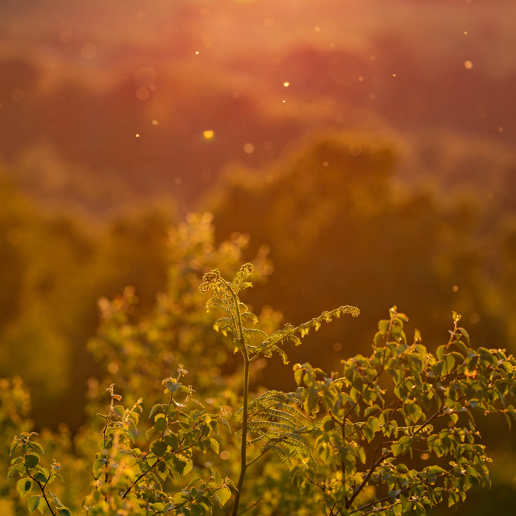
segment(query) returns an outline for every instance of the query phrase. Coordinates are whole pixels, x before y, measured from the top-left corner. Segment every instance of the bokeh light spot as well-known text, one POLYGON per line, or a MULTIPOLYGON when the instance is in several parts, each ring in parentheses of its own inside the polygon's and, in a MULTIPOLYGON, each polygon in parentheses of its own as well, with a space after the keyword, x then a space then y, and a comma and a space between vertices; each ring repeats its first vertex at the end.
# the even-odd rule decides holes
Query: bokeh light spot
POLYGON ((467 60, 464 64, 465 68, 470 69, 473 67, 473 63, 471 61, 467 60))
POLYGON ((86 43, 81 47, 81 51, 80 52, 82 57, 86 59, 91 59, 95 57, 97 53, 97 47, 92 43, 86 43))
POLYGON ((203 136, 205 140, 209 140, 213 139, 214 135, 214 131, 212 130, 206 130, 203 132, 203 136))
POLYGON ((150 93, 149 89, 145 87, 140 87, 136 92, 136 96, 139 100, 144 101, 148 99, 150 95, 150 93))
POLYGON ((362 152, 362 148, 359 144, 355 143, 352 143, 349 147, 349 151, 350 155, 355 156, 355 157, 360 155, 362 152))
POLYGON ((24 91, 20 88, 16 88, 12 90, 11 95, 12 100, 16 102, 22 101, 25 95, 24 91))
POLYGON ((6 241, 11 245, 16 245, 20 243, 22 239, 22 232, 17 228, 10 228, 6 233, 6 241))
POLYGON ((64 43, 67 43, 71 41, 72 39, 72 32, 68 30, 63 30, 65 31, 60 32, 59 37, 60 41, 64 43))
POLYGON ((288 82, 284 82, 283 85, 285 87, 287 87, 291 84, 288 82))
POLYGON ((255 148, 253 144, 251 143, 246 143, 243 148, 245 153, 250 154, 254 152, 255 148))

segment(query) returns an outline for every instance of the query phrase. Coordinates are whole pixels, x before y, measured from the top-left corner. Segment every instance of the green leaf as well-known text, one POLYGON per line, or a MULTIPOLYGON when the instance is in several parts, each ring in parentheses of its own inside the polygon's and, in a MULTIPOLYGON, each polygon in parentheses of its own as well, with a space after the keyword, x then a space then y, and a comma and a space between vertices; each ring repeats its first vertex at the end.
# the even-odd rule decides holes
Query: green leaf
POLYGON ((399 494, 400 494, 401 490, 402 489, 398 489, 396 490, 388 491, 388 494, 390 498, 394 501, 399 494))
POLYGON ((217 454, 219 454, 220 448, 218 441, 212 438, 210 438, 210 446, 213 451, 217 454))
POLYGON ((386 320, 381 320, 378 324, 379 332, 382 336, 385 335, 386 335, 388 327, 389 327, 390 321, 386 320))
POLYGON ((61 516, 72 516, 72 515, 71 511, 67 508, 65 507, 63 507, 58 510, 57 514, 61 516))
POLYGON ((15 464, 9 468, 8 472, 7 481, 11 478, 13 474, 18 473, 23 474, 26 472, 26 468, 23 462, 18 462, 20 463, 15 464))
POLYGON ((166 443, 162 441, 154 441, 151 446, 151 450, 155 455, 159 457, 163 456, 166 452, 168 447, 166 443))
POLYGON ((221 507, 223 507, 231 498, 231 492, 229 488, 224 486, 214 492, 215 496, 221 507))
POLYGON ((453 342, 467 355, 468 351, 468 350, 467 346, 461 341, 457 340, 453 342))
POLYGON ((40 502, 41 497, 38 495, 34 495, 29 499, 27 503, 27 507, 29 511, 31 514, 37 509, 40 502))
POLYGON ((469 343, 470 341, 468 332, 463 328, 458 328, 458 329, 467 340, 469 345, 469 343))
POLYGON ((29 445, 30 449, 34 449, 41 453, 43 456, 44 454, 44 450, 43 446, 39 443, 35 441, 31 441, 27 444, 29 445))
POLYGON ((155 404, 152 408, 149 415, 149 418, 151 418, 154 413, 159 409, 162 408, 162 404, 155 404))
POLYGON ((154 425, 154 429, 159 432, 163 432, 167 426, 168 423, 167 420, 163 414, 158 414, 155 421, 154 425))
POLYGON ((21 478, 17 483, 16 487, 21 496, 23 497, 30 492, 33 486, 32 481, 31 479, 27 478, 21 478))
POLYGON ((33 468, 37 466, 39 462, 40 458, 38 454, 34 453, 30 453, 25 456, 24 461, 27 468, 33 468))
POLYGON ((411 446, 413 438, 409 436, 404 436, 396 443, 395 443, 391 446, 391 450, 394 456, 396 456, 402 454, 402 455, 406 453, 407 451, 411 450, 411 446))
POLYGON ((179 444, 179 440, 177 436, 173 434, 168 435, 164 436, 163 440, 174 450, 174 449, 178 448, 179 444))
POLYGON ((43 472, 39 471, 34 475, 34 479, 43 484, 45 484, 48 482, 49 478, 43 472))
POLYGON ((452 370, 456 361, 452 355, 447 355, 444 361, 444 365, 442 374, 445 375, 449 374, 452 370))
POLYGON ((166 386, 170 393, 172 393, 172 394, 182 386, 182 383, 178 382, 174 379, 169 379, 165 382, 166 384, 166 386))
POLYGON ((99 477, 101 473, 103 468, 107 462, 107 458, 99 458, 94 461, 93 466, 93 473, 95 478, 99 477))
POLYGON ((19 446, 19 442, 17 440, 13 440, 12 444, 11 444, 9 456, 10 454, 10 457, 19 446))
POLYGON ((48 493, 53 499, 59 508, 60 507, 64 507, 64 506, 57 496, 52 492, 49 491, 48 493))

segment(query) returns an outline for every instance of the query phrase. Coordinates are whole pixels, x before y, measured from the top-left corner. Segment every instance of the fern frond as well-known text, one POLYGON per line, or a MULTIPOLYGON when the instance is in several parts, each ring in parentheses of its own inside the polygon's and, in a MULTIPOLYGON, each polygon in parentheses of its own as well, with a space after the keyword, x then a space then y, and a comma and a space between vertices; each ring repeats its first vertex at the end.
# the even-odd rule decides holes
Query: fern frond
POLYGON ((256 336, 265 337, 267 337, 267 334, 263 331, 259 329, 253 328, 243 328, 244 336, 252 338, 256 336))
POLYGON ((228 310, 227 305, 223 304, 220 298, 216 297, 212 297, 207 301, 206 305, 207 311, 211 308, 215 308, 223 312, 229 313, 228 312, 228 310))
POLYGON ((284 432, 290 432, 296 429, 286 422, 283 422, 267 420, 258 420, 256 421, 250 421, 248 425, 249 429, 253 430, 268 427, 276 428, 284 432))
POLYGON ((326 311, 317 317, 296 327, 288 324, 282 329, 278 330, 269 336, 269 338, 261 343, 261 345, 256 347, 256 352, 260 352, 269 357, 273 351, 277 351, 277 346, 287 340, 292 340, 297 345, 301 344, 301 339, 307 335, 312 328, 316 331, 320 328, 323 322, 330 322, 334 316, 338 318, 344 314, 350 314, 356 318, 360 313, 359 309, 352 306, 346 305, 330 311, 326 311))
POLYGON ((236 335, 237 334, 233 319, 228 317, 218 319, 214 324, 213 327, 217 332, 221 332, 225 337, 229 331, 230 332, 236 335))
POLYGON ((246 312, 241 313, 241 317, 242 321, 250 320, 251 321, 255 324, 258 323, 258 317, 253 313, 248 311, 244 311, 246 312))

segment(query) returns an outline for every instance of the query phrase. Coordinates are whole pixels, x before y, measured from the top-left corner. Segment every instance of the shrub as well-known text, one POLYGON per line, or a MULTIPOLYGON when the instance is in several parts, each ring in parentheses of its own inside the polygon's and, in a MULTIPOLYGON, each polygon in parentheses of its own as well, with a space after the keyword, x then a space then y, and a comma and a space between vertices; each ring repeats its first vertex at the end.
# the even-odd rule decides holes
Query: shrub
MULTIPOLYGON (((504 414, 510 427, 516 413, 508 398, 516 397, 515 359, 501 350, 470 347, 468 332, 459 326, 460 316, 454 312, 449 341, 438 347, 435 356, 427 351, 417 330, 411 343, 403 330, 408 319, 393 306, 387 320, 380 321, 370 357, 359 355, 342 361, 342 371, 327 373, 307 363, 294 365, 295 392, 268 391, 254 392, 249 385, 253 365, 277 352, 288 363, 283 344, 289 340, 298 345, 309 332, 343 314, 359 315, 358 309, 347 305, 337 308, 296 327, 287 325, 270 333, 261 328, 257 317, 241 300, 242 291, 251 286, 252 264, 244 264, 231 282, 225 279, 216 268, 205 275, 199 292, 210 295, 206 308, 223 312, 213 328, 232 341, 235 352, 242 356, 241 395, 230 377, 230 388, 203 389, 204 399, 198 400, 193 387, 183 382, 187 372, 182 364, 162 384, 167 398, 150 409, 150 426, 145 433, 139 429, 142 398, 124 407, 114 385, 108 386, 109 407, 98 415, 103 422, 97 452, 87 475, 91 475, 91 491, 81 503, 86 515, 154 515, 167 513, 200 516, 210 514, 241 514, 255 508, 259 514, 391 515, 396 516, 413 511, 418 515, 443 502, 451 506, 464 499, 470 487, 489 485, 488 458, 476 427, 474 414, 504 414)), ((16 486, 22 496, 28 496, 28 512, 49 510, 52 515, 68 516, 71 512, 49 488, 55 480, 62 480, 59 464, 55 460, 45 468, 42 460, 43 448, 28 431, 14 437, 9 477, 19 477, 16 486)), ((113 337, 120 342, 134 337, 134 327, 125 322, 113 337)))

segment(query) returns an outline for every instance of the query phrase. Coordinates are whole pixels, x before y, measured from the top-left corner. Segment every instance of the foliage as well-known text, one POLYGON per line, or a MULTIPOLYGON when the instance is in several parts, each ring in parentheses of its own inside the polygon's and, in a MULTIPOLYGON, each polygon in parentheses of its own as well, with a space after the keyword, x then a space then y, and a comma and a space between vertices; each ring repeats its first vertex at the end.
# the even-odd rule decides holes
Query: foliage
MULTIPOLYGON (((510 426, 516 411, 508 401, 516 396, 515 358, 498 349, 471 349, 467 331, 458 324, 461 317, 454 312, 449 342, 438 347, 435 355, 428 352, 417 329, 410 345, 403 328, 408 319, 393 306, 389 319, 380 321, 370 358, 360 355, 342 361, 344 370, 328 374, 308 363, 294 365, 294 377, 298 387, 294 392, 268 391, 254 393, 249 384, 251 365, 278 352, 286 364, 288 358, 282 344, 290 340, 297 344, 312 330, 344 314, 358 315, 358 310, 348 305, 326 312, 299 326, 287 325, 270 333, 256 326, 258 319, 241 299, 242 292, 251 286, 252 264, 244 264, 230 282, 216 269, 204 275, 200 293, 212 293, 206 305, 224 313, 213 325, 223 336, 228 336, 243 362, 242 394, 229 399, 216 389, 208 411, 183 379, 188 373, 181 364, 163 383, 168 399, 150 409, 150 426, 144 436, 139 426, 142 399, 124 407, 112 384, 107 389, 110 399, 107 413, 97 414, 104 422, 91 470, 91 492, 85 496, 82 506, 86 514, 174 514, 197 515, 227 513, 223 508, 232 506, 233 516, 254 508, 262 514, 288 514, 367 515, 396 516, 412 512, 423 515, 430 508, 446 501, 449 507, 464 499, 470 487, 489 485, 488 460, 476 425, 474 413, 503 414, 510 426), (228 456, 237 457, 231 465, 225 462, 228 456)), ((43 449, 30 432, 22 432, 12 441, 9 477, 19 477, 16 486, 23 497, 30 495, 26 506, 30 513, 48 508, 51 514, 66 516, 72 512, 48 487, 61 476, 58 462, 44 468, 41 456, 43 449)))
POLYGON ((55 429, 64 419, 75 431, 84 420, 84 384, 88 377, 98 374, 94 363, 86 349, 86 342, 94 335, 98 322, 96 302, 102 295, 112 297, 129 284, 138 289, 140 301, 139 310, 144 312, 154 305, 156 293, 166 281, 168 253, 167 238, 171 219, 164 210, 148 207, 136 216, 120 215, 109 224, 86 227, 84 221, 69 214, 61 215, 45 213, 22 194, 13 184, 0 173, 0 232, 5 238, 0 238, 0 285, 3 295, 0 305, 0 377, 20 375, 31 389, 34 402, 34 417, 39 426, 51 426, 55 429))

